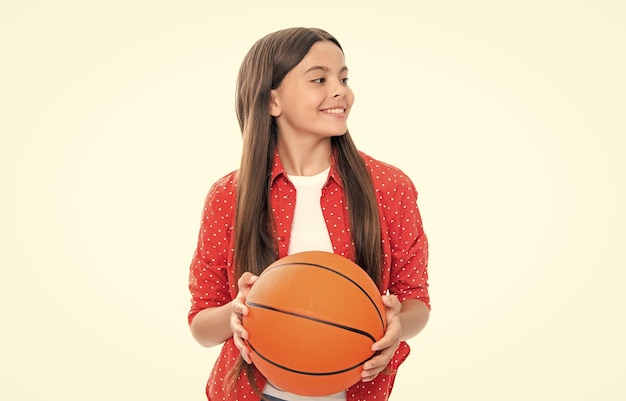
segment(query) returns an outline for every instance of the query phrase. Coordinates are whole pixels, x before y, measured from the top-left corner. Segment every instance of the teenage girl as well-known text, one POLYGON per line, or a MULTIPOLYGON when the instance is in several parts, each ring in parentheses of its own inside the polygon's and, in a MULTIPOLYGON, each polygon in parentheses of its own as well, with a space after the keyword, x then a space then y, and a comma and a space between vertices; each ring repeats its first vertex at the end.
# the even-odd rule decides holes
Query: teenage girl
POLYGON ((348 70, 339 41, 324 30, 311 28, 290 28, 268 34, 253 45, 242 62, 237 79, 236 110, 243 138, 240 168, 216 181, 206 197, 196 250, 190 268, 189 287, 192 299, 188 319, 193 337, 204 347, 224 344, 207 383, 206 394, 209 400, 386 400, 391 392, 397 369, 409 354, 409 347, 405 341, 417 335, 426 326, 430 311, 428 287, 428 245, 417 204, 417 192, 411 180, 400 169, 375 159, 357 149, 348 131, 347 119, 355 97, 348 84, 348 70), (347 257, 362 267, 378 285, 387 310, 388 324, 386 333, 372 348, 377 354, 363 365, 362 380, 344 391, 325 397, 304 397, 285 392, 269 383, 250 362, 248 349, 243 340, 249 337, 241 322, 241 317, 248 313, 244 299, 260 273, 274 261, 290 254, 308 250, 328 251, 347 257))

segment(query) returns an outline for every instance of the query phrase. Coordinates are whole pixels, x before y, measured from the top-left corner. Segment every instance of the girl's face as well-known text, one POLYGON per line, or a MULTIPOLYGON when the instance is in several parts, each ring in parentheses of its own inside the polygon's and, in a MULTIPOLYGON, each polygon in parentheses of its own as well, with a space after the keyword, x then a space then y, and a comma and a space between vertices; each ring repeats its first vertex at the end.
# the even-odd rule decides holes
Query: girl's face
POLYGON ((348 73, 343 53, 338 46, 329 41, 321 41, 315 43, 301 62, 287 74, 278 88, 273 90, 271 94, 272 98, 270 112, 276 119, 279 137, 287 140, 291 138, 301 141, 308 138, 315 139, 326 138, 343 135, 347 130, 347 118, 354 100, 354 94, 347 84, 347 77, 348 73))

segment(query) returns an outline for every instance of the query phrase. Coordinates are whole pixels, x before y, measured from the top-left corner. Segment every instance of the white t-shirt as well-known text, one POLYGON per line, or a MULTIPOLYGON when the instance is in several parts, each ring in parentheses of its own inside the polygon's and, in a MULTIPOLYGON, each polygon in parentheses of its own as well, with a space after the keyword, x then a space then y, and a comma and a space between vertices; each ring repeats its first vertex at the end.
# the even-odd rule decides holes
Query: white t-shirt
MULTIPOLYGON (((331 241, 322 212, 320 201, 322 188, 326 182, 331 167, 314 176, 288 176, 289 180, 293 183, 296 189, 296 202, 288 253, 289 254, 307 251, 322 251, 333 252, 331 241)), ((264 394, 290 401, 331 401, 346 400, 346 392, 344 391, 331 395, 320 397, 306 397, 282 391, 267 383, 263 391, 264 394)))
POLYGON ((296 189, 296 202, 289 245, 288 254, 292 254, 305 251, 322 251, 333 252, 331 241, 322 211, 320 201, 322 188, 327 181, 330 167, 324 171, 314 176, 294 176, 288 175, 289 179, 294 185, 296 189))

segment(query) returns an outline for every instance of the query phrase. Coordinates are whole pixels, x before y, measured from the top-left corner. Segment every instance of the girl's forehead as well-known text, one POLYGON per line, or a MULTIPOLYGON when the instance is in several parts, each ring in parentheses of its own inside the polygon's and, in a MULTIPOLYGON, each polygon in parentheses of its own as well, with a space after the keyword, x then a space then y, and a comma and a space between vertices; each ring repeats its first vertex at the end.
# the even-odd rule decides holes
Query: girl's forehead
POLYGON ((314 44, 306 55, 294 69, 296 68, 305 72, 312 70, 341 70, 346 69, 344 55, 340 48, 332 42, 328 41, 321 41, 314 44))

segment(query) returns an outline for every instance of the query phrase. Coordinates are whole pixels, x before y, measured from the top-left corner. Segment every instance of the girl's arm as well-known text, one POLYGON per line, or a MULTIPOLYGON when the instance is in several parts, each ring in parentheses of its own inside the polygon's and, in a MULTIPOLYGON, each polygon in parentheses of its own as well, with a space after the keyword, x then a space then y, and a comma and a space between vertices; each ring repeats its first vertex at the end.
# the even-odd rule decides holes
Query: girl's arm
POLYGON ((430 310, 424 302, 417 299, 407 299, 401 303, 401 310, 398 315, 398 318, 400 322, 401 329, 400 341, 405 341, 414 337, 422 331, 426 325, 428 321, 430 313, 430 310))
POLYGON ((230 302, 224 305, 203 309, 195 316, 191 323, 191 332, 196 341, 205 347, 209 347, 223 343, 232 336, 234 339, 236 347, 240 350, 243 358, 249 363, 249 351, 242 340, 248 338, 248 333, 243 327, 241 321, 242 316, 248 314, 248 309, 245 305, 246 298, 252 286, 258 277, 246 271, 238 281, 239 292, 236 298, 230 302))
POLYGON ((407 299, 401 303, 395 295, 383 296, 383 301, 386 307, 388 325, 384 336, 378 341, 372 345, 372 351, 379 351, 379 354, 368 361, 363 365, 362 380, 367 381, 373 380, 378 374, 384 370, 394 355, 401 341, 405 341, 417 335, 426 325, 429 318, 430 310, 425 303, 417 299, 407 299))
POLYGON ((211 347, 222 343, 232 336, 232 331, 230 327, 230 321, 232 309, 231 303, 220 306, 207 308, 200 311, 193 319, 191 323, 191 332, 194 339, 201 345, 205 347, 211 347))
POLYGON ((232 173, 215 182, 206 196, 198 236, 197 246, 190 266, 189 289, 192 296, 191 308, 188 314, 188 320, 193 338, 202 346, 209 347, 220 344, 232 336, 232 331, 230 327, 230 317, 232 309, 232 296, 230 292, 228 255, 231 242, 230 234, 233 220, 232 212, 235 202, 235 195, 233 177, 232 173))

